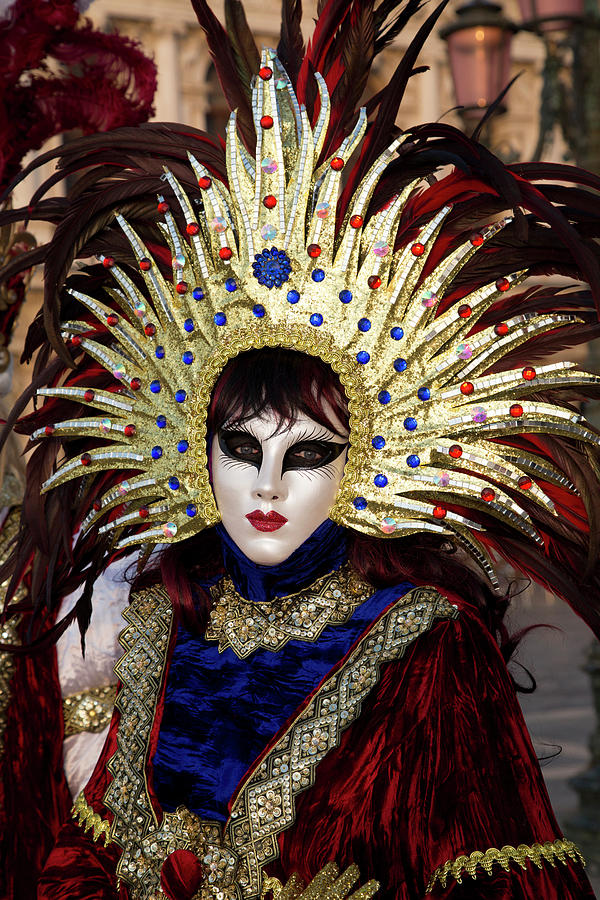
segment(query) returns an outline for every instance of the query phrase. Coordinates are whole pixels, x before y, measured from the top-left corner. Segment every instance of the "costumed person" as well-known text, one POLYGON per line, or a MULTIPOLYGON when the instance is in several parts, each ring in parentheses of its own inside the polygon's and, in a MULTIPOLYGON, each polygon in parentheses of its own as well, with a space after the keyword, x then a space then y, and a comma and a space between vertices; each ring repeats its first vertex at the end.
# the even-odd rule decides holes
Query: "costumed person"
MULTIPOLYGON (((32 439, 27 473, 30 501, 23 509, 18 540, 2 571, 12 596, 27 564, 34 573, 32 641, 69 586, 84 586, 73 612, 85 632, 98 575, 109 560, 167 545, 139 574, 126 611, 115 713, 101 757, 47 861, 38 886, 42 900, 279 897, 421 900, 426 897, 569 900, 593 897, 578 849, 559 831, 505 663, 513 646, 502 621, 509 599, 496 583, 495 562, 500 558, 556 591, 599 633, 597 540, 599 435, 581 418, 576 402, 598 390, 600 378, 565 363, 538 363, 543 355, 598 335, 597 176, 566 167, 537 164, 506 167, 478 142, 441 123, 398 132, 396 110, 421 48, 443 6, 418 31, 388 87, 357 112, 372 59, 418 9, 418 3, 325 2, 305 53, 298 2, 285 3, 279 51, 256 52, 239 3, 228 2, 228 35, 202 0, 195 1, 231 107, 226 146, 186 126, 151 124, 79 140, 55 152, 62 176, 81 176, 45 249, 45 310, 30 332, 28 351, 37 353, 32 389, 41 405, 23 417, 25 396, 8 421, 32 439), (547 273, 571 276, 574 287, 556 287, 547 273)), ((41 191, 34 209, 41 218, 50 208, 41 191)))
MULTIPOLYGON (((117 681, 112 668, 119 655, 120 610, 126 605, 129 587, 121 575, 131 560, 121 560, 101 575, 95 586, 99 601, 87 639, 87 654, 83 659, 77 626, 66 630, 56 645, 39 640, 37 653, 0 652, 0 897, 27 900, 36 896, 39 873, 75 796, 88 779, 101 750, 112 712, 117 681)), ((19 0, 2 8, 0 20, 0 190, 4 191, 21 169, 23 158, 50 138, 76 129, 85 134, 143 122, 151 115, 157 75, 153 62, 127 37, 99 32, 81 17, 80 4, 70 0, 48 3, 19 0)), ((9 273, 0 286, 0 415, 3 421, 10 407, 6 395, 12 390, 13 363, 9 347, 17 318, 26 299, 32 267, 37 261, 34 236, 19 226, 20 216, 5 203, 0 238, 0 263, 9 273), (23 271, 19 257, 28 249, 27 268, 23 271)), ((11 435, 0 456, 0 559, 5 560, 18 531, 26 484, 22 438, 11 435)), ((26 564, 18 591, 1 630, 0 642, 4 645, 28 644, 33 602, 29 591, 34 571, 26 564)), ((77 597, 67 596, 50 610, 45 627, 68 614, 77 597)), ((56 196, 51 202, 55 222, 60 220, 64 200, 56 196)))

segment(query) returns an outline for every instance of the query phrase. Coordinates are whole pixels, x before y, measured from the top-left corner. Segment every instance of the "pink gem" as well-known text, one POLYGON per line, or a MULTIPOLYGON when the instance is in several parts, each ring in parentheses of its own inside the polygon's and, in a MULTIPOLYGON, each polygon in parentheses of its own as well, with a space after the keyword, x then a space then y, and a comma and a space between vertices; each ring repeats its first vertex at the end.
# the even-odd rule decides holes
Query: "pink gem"
POLYGON ((390 517, 386 517, 382 519, 381 527, 381 531, 386 534, 392 534, 396 529, 396 520, 390 517))
POLYGON ((479 424, 484 423, 487 419, 487 412, 484 407, 479 406, 474 408, 473 415, 473 421, 479 424))

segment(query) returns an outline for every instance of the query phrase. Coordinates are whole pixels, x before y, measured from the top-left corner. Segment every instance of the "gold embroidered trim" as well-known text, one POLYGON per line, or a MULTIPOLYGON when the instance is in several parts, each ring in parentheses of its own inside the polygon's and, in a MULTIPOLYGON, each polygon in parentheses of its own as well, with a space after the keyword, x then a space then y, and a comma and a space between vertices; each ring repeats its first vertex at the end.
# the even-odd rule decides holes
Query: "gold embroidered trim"
POLYGON ((317 641, 326 626, 345 623, 360 604, 373 594, 375 589, 363 580, 347 564, 337 571, 323 576, 305 591, 278 598, 270 602, 254 603, 245 599, 235 589, 230 578, 224 578, 210 590, 215 603, 205 635, 206 640, 218 641, 219 653, 230 647, 239 658, 246 658, 259 648, 275 651, 281 650, 290 640, 317 641))
POLYGON ((82 790, 76 799, 72 809, 72 818, 77 819, 79 825, 84 828, 84 833, 93 828, 93 841, 97 842, 102 835, 106 846, 111 842, 110 833, 110 823, 104 819, 89 806, 82 790))
MULTIPOLYGON (((7 722, 7 713, 11 695, 11 683, 15 668, 15 655, 3 650, 0 654, 0 758, 4 751, 4 734, 7 722)), ((13 540, 18 534, 20 522, 20 507, 15 507, 8 512, 0 533, 0 564, 4 563, 8 557, 13 540)), ((22 617, 18 615, 12 617, 0 626, 0 644, 16 644, 20 643, 18 630, 22 617)), ((21 584, 13 597, 11 603, 18 603, 24 600, 26 596, 26 588, 21 584)), ((0 593, 2 600, 0 608, 3 604, 8 582, 4 582, 0 587, 0 593)))
POLYGON ((267 895, 271 893, 274 900, 346 900, 370 900, 381 886, 373 879, 350 895, 349 892, 360 876, 359 867, 352 863, 340 876, 338 867, 333 863, 328 863, 317 874, 306 887, 296 873, 283 886, 279 879, 271 877, 264 879, 261 900, 266 900, 267 895))
POLYGON ((97 733, 103 730, 111 721, 117 690, 116 684, 112 684, 95 688, 65 697, 63 701, 63 712, 65 737, 85 732, 97 733))
POLYGON ((261 895, 262 868, 278 856, 277 836, 295 821, 294 797, 313 784, 318 763, 339 743, 342 733, 359 715, 363 701, 377 682, 381 663, 400 658, 418 636, 428 630, 437 617, 455 617, 458 610, 431 588, 416 588, 400 600, 375 624, 354 649, 343 667, 324 683, 315 696, 242 787, 233 804, 231 817, 224 829, 218 823, 206 822, 183 808, 165 814, 159 826, 150 801, 146 778, 149 740, 165 666, 173 613, 167 593, 161 586, 138 593, 124 615, 130 624, 119 638, 126 652, 115 668, 123 686, 115 703, 121 714, 116 752, 107 766, 113 778, 103 801, 115 816, 109 836, 124 850, 117 868, 118 879, 128 883, 132 900, 165 897, 160 886, 160 870, 166 855, 176 849, 192 849, 209 871, 200 893, 200 900, 254 900, 261 895))
POLYGON ((555 842, 537 843, 530 846, 521 843, 518 847, 506 845, 499 850, 493 847, 484 852, 474 851, 468 856, 462 855, 453 861, 448 861, 436 869, 427 886, 426 893, 431 893, 438 881, 445 889, 448 877, 452 876, 458 883, 462 883, 462 876, 466 873, 475 881, 477 877, 477 868, 481 866, 488 875, 492 875, 493 864, 499 864, 505 871, 509 871, 511 861, 516 862, 523 870, 527 869, 526 860, 531 860, 539 869, 543 869, 542 862, 544 860, 556 868, 556 859, 566 865, 566 857, 585 866, 585 861, 579 849, 573 842, 558 838, 555 842))

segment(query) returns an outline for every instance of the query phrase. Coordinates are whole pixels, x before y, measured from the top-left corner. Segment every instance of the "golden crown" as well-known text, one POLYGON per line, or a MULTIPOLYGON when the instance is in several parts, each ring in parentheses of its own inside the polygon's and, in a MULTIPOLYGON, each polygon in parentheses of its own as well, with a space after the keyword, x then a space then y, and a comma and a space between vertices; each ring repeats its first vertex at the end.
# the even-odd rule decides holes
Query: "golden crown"
POLYGON ((77 290, 69 291, 113 336, 109 346, 93 338, 88 321, 63 322, 63 334, 123 384, 121 393, 82 387, 42 388, 42 397, 71 397, 99 412, 36 430, 32 436, 101 437, 109 443, 63 462, 44 484, 44 491, 73 478, 113 469, 138 472, 104 493, 82 525, 85 531, 125 503, 99 530, 114 533, 117 547, 181 540, 219 521, 206 464, 206 417, 212 389, 227 360, 250 348, 285 347, 321 358, 340 376, 351 409, 349 459, 330 518, 357 531, 384 538, 426 530, 460 538, 491 574, 484 550, 472 533, 484 527, 450 508, 484 510, 539 544, 543 542, 518 498, 523 495, 553 514, 554 504, 534 478, 573 488, 553 465, 501 441, 525 432, 546 432, 598 443, 598 438, 572 409, 526 398, 539 389, 600 382, 600 378, 561 363, 486 374, 505 355, 534 336, 579 321, 571 315, 522 314, 474 332, 476 322, 505 291, 524 280, 527 272, 510 273, 440 311, 459 271, 509 220, 501 220, 474 234, 434 266, 426 266, 449 207, 438 212, 409 246, 393 251, 400 216, 419 182, 414 182, 367 220, 367 209, 380 179, 395 155, 396 141, 378 158, 352 198, 341 226, 335 221, 344 168, 360 146, 367 124, 365 110, 334 155, 317 167, 331 109, 325 81, 316 74, 321 109, 314 130, 274 52, 266 50, 251 94, 257 139, 254 159, 238 136, 234 112, 227 131, 228 189, 190 154, 202 196, 202 212, 170 171, 164 171, 165 196, 159 196, 160 228, 172 257, 172 280, 166 279, 143 241, 120 215, 116 216, 137 260, 145 291, 109 256, 100 257, 115 279, 108 292, 119 310, 77 290))

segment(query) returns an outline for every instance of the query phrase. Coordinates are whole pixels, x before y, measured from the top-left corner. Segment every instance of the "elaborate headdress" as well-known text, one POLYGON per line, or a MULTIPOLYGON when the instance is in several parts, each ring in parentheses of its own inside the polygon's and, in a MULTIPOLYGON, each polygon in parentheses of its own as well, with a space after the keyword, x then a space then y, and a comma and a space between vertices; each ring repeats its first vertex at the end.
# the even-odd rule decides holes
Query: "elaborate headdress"
MULTIPOLYGON (((281 346, 320 357, 339 375, 350 405, 350 454, 331 518, 351 529, 384 539, 423 530, 460 540, 494 579, 489 550, 496 550, 568 595, 569 566, 583 563, 589 546, 584 480, 594 469, 599 437, 570 402, 600 380, 565 363, 534 364, 539 354, 596 333, 589 293, 541 285, 530 278, 546 270, 598 278, 591 242, 584 244, 575 227, 582 220, 584 236, 595 236, 597 225, 586 190, 547 185, 535 190, 521 172, 508 170, 479 145, 446 126, 432 126, 393 138, 390 117, 395 90, 407 81, 422 40, 440 11, 433 15, 403 60, 373 124, 364 108, 349 122, 348 108, 331 102, 339 87, 341 46, 373 3, 338 4, 328 0, 304 64, 285 67, 275 52, 264 51, 252 80, 250 106, 232 114, 227 131, 225 172, 217 148, 198 135, 163 134, 164 165, 139 132, 144 161, 122 140, 128 177, 103 183, 113 194, 114 216, 98 200, 106 172, 84 176, 95 201, 94 226, 85 222, 80 257, 96 251, 100 264, 67 279, 60 320, 53 296, 48 297, 46 328, 59 356, 37 379, 43 406, 25 425, 34 441, 51 440, 43 462, 47 469, 64 447, 65 456, 42 482, 46 493, 77 479, 87 509, 82 519, 83 541, 99 538, 102 555, 136 545, 180 541, 219 521, 206 466, 206 416, 212 388, 227 361, 247 349, 281 346), (454 156, 463 168, 431 184, 422 175, 454 156), (327 59, 329 41, 337 14, 338 57, 327 59), (75 359, 75 372, 64 380, 61 358, 70 363, 63 339, 75 359), (158 183, 157 208, 150 216, 147 195, 158 183), (514 204, 517 220, 503 212, 514 204), (318 47, 325 67, 318 72, 318 47)), ((224 39, 204 3, 196 8, 214 43, 224 39)), ((537 166, 532 177, 568 179, 568 169, 537 166)), ((596 178, 575 172, 573 178, 600 187, 596 178)), ((597 612, 580 610, 597 628, 597 612)), ((82 207, 78 198, 69 227, 82 207)), ((53 271, 70 261, 65 253, 53 271)), ((588 486, 596 503, 597 483, 588 486)))

